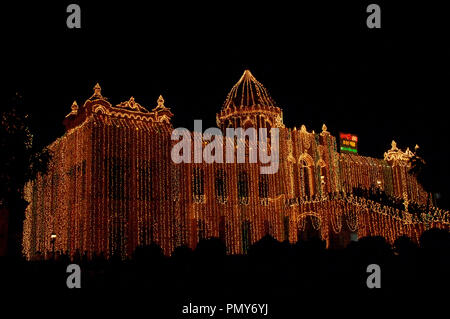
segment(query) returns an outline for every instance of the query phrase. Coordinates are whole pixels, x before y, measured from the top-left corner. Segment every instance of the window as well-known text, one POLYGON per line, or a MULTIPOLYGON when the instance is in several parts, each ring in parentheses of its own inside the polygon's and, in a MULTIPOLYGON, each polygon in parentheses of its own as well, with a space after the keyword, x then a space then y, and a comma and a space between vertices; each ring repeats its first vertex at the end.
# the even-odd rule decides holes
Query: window
POLYGON ((216 172, 215 181, 215 186, 217 199, 221 202, 225 202, 227 198, 226 187, 226 175, 224 170, 219 168, 216 172))
POLYGON ((141 200, 150 201, 153 197, 152 176, 152 172, 153 172, 151 163, 147 160, 141 160, 138 162, 137 173, 138 181, 137 198, 141 200))
POLYGON ((312 174, 311 167, 304 159, 301 163, 301 165, 302 173, 303 177, 304 195, 308 197, 312 196, 313 193, 312 188, 312 174))
POLYGON ((115 199, 125 199, 125 173, 127 168, 124 162, 117 158, 105 158, 105 168, 107 172, 108 186, 108 197, 115 199))
POLYGON ((198 221, 198 226, 197 224, 198 230, 198 239, 201 240, 205 239, 206 237, 206 226, 204 221, 200 219, 198 221))
POLYGON ((268 176, 265 174, 260 174, 259 181, 259 197, 262 198, 268 198, 269 194, 269 185, 268 176))
POLYGON ((86 171, 86 160, 83 160, 82 163, 82 183, 81 198, 84 199, 85 199, 86 193, 86 178, 87 180, 86 171))
POLYGON ((238 183, 237 187, 238 193, 238 198, 240 203, 248 204, 248 176, 247 172, 244 171, 240 171, 238 177, 238 183))
POLYGON ((195 196, 199 196, 204 195, 204 173, 202 169, 200 168, 195 167, 193 170, 193 179, 192 177, 193 186, 192 184, 193 190, 193 195, 195 196))
POLYGON ((327 179, 326 168, 325 166, 321 166, 319 167, 320 173, 320 181, 322 192, 326 193, 327 191, 327 179))

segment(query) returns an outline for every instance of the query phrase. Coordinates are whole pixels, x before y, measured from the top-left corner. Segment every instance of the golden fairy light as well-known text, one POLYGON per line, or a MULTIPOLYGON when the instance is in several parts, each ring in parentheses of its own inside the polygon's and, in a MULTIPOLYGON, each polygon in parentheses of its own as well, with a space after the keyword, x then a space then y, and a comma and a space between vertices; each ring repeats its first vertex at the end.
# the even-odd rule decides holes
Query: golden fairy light
POLYGON ((222 129, 239 127, 278 128, 280 133, 280 160, 278 173, 261 176, 259 163, 175 163, 171 161, 172 114, 161 95, 157 101, 157 106, 149 111, 133 98, 114 106, 103 96, 100 85, 94 86, 94 94, 80 107, 75 100, 64 122, 66 133, 49 146, 53 156, 48 173, 27 184, 25 190, 26 199, 29 203, 24 224, 23 251, 28 259, 53 250, 67 252, 72 256, 87 252, 89 256, 102 253, 108 257, 115 254, 128 258, 137 246, 157 243, 169 255, 176 246, 185 245, 193 248, 201 238, 219 237, 224 241, 229 254, 244 254, 249 246, 268 234, 281 241, 295 242, 315 234, 325 240, 329 246, 348 238, 351 232, 360 236, 381 235, 391 242, 404 233, 416 241, 422 232, 430 227, 448 228, 450 221, 449 213, 432 206, 430 215, 416 216, 404 209, 387 206, 353 194, 356 188, 368 190, 375 187, 389 195, 407 201, 408 205, 426 203, 426 194, 414 178, 408 174, 409 158, 415 154, 408 149, 402 152, 394 141, 382 160, 338 151, 335 139, 323 124, 321 133, 309 132, 303 124, 299 130, 285 127, 281 111, 262 84, 247 70, 232 89, 216 118, 218 127, 222 129))

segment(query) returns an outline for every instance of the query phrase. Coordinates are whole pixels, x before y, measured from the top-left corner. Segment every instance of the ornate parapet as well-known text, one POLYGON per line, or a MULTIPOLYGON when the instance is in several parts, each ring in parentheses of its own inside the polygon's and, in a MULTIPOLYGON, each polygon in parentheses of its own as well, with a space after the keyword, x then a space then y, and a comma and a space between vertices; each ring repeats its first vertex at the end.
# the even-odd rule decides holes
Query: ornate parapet
POLYGON ((71 111, 66 117, 63 123, 68 131, 69 130, 82 124, 87 118, 93 114, 113 118, 139 120, 154 123, 163 123, 168 125, 172 125, 170 121, 173 116, 169 108, 165 107, 164 100, 160 95, 157 101, 157 106, 150 111, 135 101, 134 97, 132 97, 127 101, 122 102, 114 106, 101 94, 101 86, 97 83, 94 88, 94 94, 79 108, 76 101, 72 104, 71 111))
POLYGON ((384 153, 384 159, 388 162, 393 164, 394 167, 397 164, 406 164, 415 154, 408 148, 404 151, 398 148, 396 142, 393 140, 391 144, 391 149, 384 153))

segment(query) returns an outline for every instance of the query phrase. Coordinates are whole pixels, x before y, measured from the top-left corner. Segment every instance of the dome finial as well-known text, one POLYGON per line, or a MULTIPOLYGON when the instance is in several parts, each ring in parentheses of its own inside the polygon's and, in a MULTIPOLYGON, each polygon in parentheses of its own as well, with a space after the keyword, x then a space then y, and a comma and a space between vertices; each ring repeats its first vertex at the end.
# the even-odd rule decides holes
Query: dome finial
POLYGON ((397 144, 393 139, 391 143, 392 149, 392 150, 396 150, 397 148, 397 144))
POLYGON ((106 99, 102 96, 101 92, 101 88, 99 84, 100 83, 96 83, 96 84, 93 89, 94 89, 94 93, 89 99, 89 100, 104 99, 106 99))
POLYGON ((78 110, 78 105, 76 101, 76 99, 72 104, 71 108, 72 112, 75 112, 75 114, 78 110))
POLYGON ((78 114, 78 110, 79 108, 77 103, 76 100, 72 103, 71 108, 71 112, 65 116, 68 117, 73 115, 77 115, 78 114))
POLYGON ((158 104, 157 107, 165 107, 164 104, 165 101, 163 97, 161 96, 163 95, 160 95, 157 101, 158 104))
POLYGON ((94 87, 94 95, 97 96, 101 96, 101 88, 99 84, 100 83, 96 83, 96 85, 94 87))

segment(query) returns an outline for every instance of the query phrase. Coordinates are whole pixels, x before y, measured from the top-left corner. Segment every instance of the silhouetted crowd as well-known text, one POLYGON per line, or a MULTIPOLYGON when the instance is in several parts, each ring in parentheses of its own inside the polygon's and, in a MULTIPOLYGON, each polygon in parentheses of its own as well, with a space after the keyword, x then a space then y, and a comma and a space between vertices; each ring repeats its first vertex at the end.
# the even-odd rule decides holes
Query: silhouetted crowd
MULTIPOLYGON (((371 187, 370 189, 358 188, 353 188, 353 195, 367 199, 380 204, 384 206, 393 208, 401 211, 405 211, 405 201, 403 197, 389 195, 384 191, 379 188, 375 187, 371 187)), ((432 206, 431 204, 427 206, 426 204, 420 204, 410 201, 412 202, 408 202, 408 212, 412 214, 421 221, 422 213, 433 215, 436 211, 436 207, 432 206)))
POLYGON ((107 260, 103 254, 88 258, 87 254, 78 253, 70 259, 66 253, 55 252, 55 256, 49 260, 19 261, 0 259, 1 285, 20 291, 31 289, 37 291, 48 289, 55 291, 66 291, 66 266, 71 263, 80 264, 82 271, 82 288, 89 291, 104 290, 110 292, 137 291, 145 288, 150 296, 168 296, 174 300, 184 300, 186 296, 201 298, 214 297, 228 302, 237 298, 251 298, 255 300, 277 302, 295 299, 294 297, 326 294, 339 297, 383 295, 389 297, 428 294, 447 288, 450 282, 448 272, 450 268, 450 233, 446 230, 432 229, 422 233, 419 246, 406 237, 399 237, 391 247, 382 237, 368 237, 350 242, 345 249, 325 249, 325 242, 317 238, 296 243, 280 242, 270 236, 266 236, 250 247, 247 255, 227 255, 225 245, 221 240, 213 238, 200 241, 194 251, 184 246, 176 248, 170 257, 164 256, 162 250, 156 245, 138 247, 131 259, 123 260, 117 255, 107 260), (382 273, 382 289, 369 289, 366 282, 368 275, 367 266, 371 264, 380 265, 382 273))

